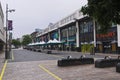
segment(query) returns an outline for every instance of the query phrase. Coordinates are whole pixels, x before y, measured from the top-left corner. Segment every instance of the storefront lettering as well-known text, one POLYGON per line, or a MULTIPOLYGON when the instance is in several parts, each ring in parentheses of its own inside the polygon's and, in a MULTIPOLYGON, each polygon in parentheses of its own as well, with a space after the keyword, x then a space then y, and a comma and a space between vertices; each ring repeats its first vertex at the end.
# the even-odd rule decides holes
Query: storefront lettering
POLYGON ((96 37, 99 38, 106 38, 115 36, 115 32, 110 32, 106 34, 97 34, 96 37))

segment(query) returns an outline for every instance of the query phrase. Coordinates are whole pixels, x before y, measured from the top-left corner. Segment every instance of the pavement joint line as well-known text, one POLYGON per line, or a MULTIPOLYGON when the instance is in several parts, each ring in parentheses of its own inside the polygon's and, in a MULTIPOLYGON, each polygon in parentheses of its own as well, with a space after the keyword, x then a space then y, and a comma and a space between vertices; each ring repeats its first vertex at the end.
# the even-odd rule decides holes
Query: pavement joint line
POLYGON ((12 49, 12 61, 14 61, 14 54, 12 49))
POLYGON ((61 56, 55 55, 50 55, 56 57, 61 58, 61 56))
POLYGON ((7 64, 8 61, 6 60, 2 69, 2 71, 0 75, 0 80, 2 80, 4 74, 7 64))
POLYGON ((56 75, 51 72, 47 69, 41 65, 39 65, 40 68, 52 76, 57 80, 63 80, 60 78, 56 75))
POLYGON ((93 58, 96 59, 105 59, 103 58, 93 58))

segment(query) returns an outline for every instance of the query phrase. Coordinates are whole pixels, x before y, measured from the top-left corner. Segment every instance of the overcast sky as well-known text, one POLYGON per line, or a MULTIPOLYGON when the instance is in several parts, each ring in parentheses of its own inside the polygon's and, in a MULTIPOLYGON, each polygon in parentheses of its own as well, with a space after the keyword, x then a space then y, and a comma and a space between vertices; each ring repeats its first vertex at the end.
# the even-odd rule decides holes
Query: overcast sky
MULTIPOLYGON (((19 38, 23 36, 21 35, 28 34, 29 34, 33 32, 37 28, 43 29, 47 27, 49 23, 54 23, 58 21, 72 13, 76 10, 82 8, 80 7, 86 4, 87 4, 87 0, 0 0, 2 4, 3 9, 4 13, 5 11, 6 2, 9 6, 9 9, 13 9, 17 10, 13 13, 9 13, 9 19, 12 19, 13 21, 13 28, 14 26, 13 34, 13 38, 19 38)), ((4 15, 5 17, 5 14, 4 15)))

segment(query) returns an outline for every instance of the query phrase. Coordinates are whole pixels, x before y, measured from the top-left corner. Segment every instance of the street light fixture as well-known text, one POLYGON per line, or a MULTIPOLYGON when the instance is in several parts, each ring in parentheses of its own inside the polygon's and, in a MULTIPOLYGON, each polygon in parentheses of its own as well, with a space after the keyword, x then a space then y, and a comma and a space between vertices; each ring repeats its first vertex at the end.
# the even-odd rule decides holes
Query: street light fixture
POLYGON ((15 12, 15 9, 11 9, 9 10, 7 11, 9 12, 15 12))
POLYGON ((14 12, 16 10, 14 9, 8 9, 8 4, 6 4, 6 42, 5 49, 6 47, 5 54, 5 59, 10 59, 10 53, 8 53, 8 44, 7 42, 8 38, 7 40, 8 36, 8 31, 7 33, 8 29, 8 12, 14 12))

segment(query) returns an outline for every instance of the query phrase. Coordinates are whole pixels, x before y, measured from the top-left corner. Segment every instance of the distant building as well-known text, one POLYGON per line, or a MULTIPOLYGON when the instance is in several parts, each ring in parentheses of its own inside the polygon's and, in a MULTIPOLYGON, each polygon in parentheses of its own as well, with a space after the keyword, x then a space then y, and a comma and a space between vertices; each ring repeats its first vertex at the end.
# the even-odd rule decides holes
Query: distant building
POLYGON ((44 32, 43 31, 42 29, 37 29, 39 28, 35 29, 35 31, 30 34, 32 39, 33 44, 34 42, 38 42, 39 41, 37 37, 36 39, 37 35, 38 35, 44 32))
POLYGON ((20 42, 24 41, 23 40, 23 38, 17 38, 16 40, 20 42))
POLYGON ((43 29, 37 29, 39 28, 35 29, 35 33, 36 32, 40 33, 43 32, 43 29))

